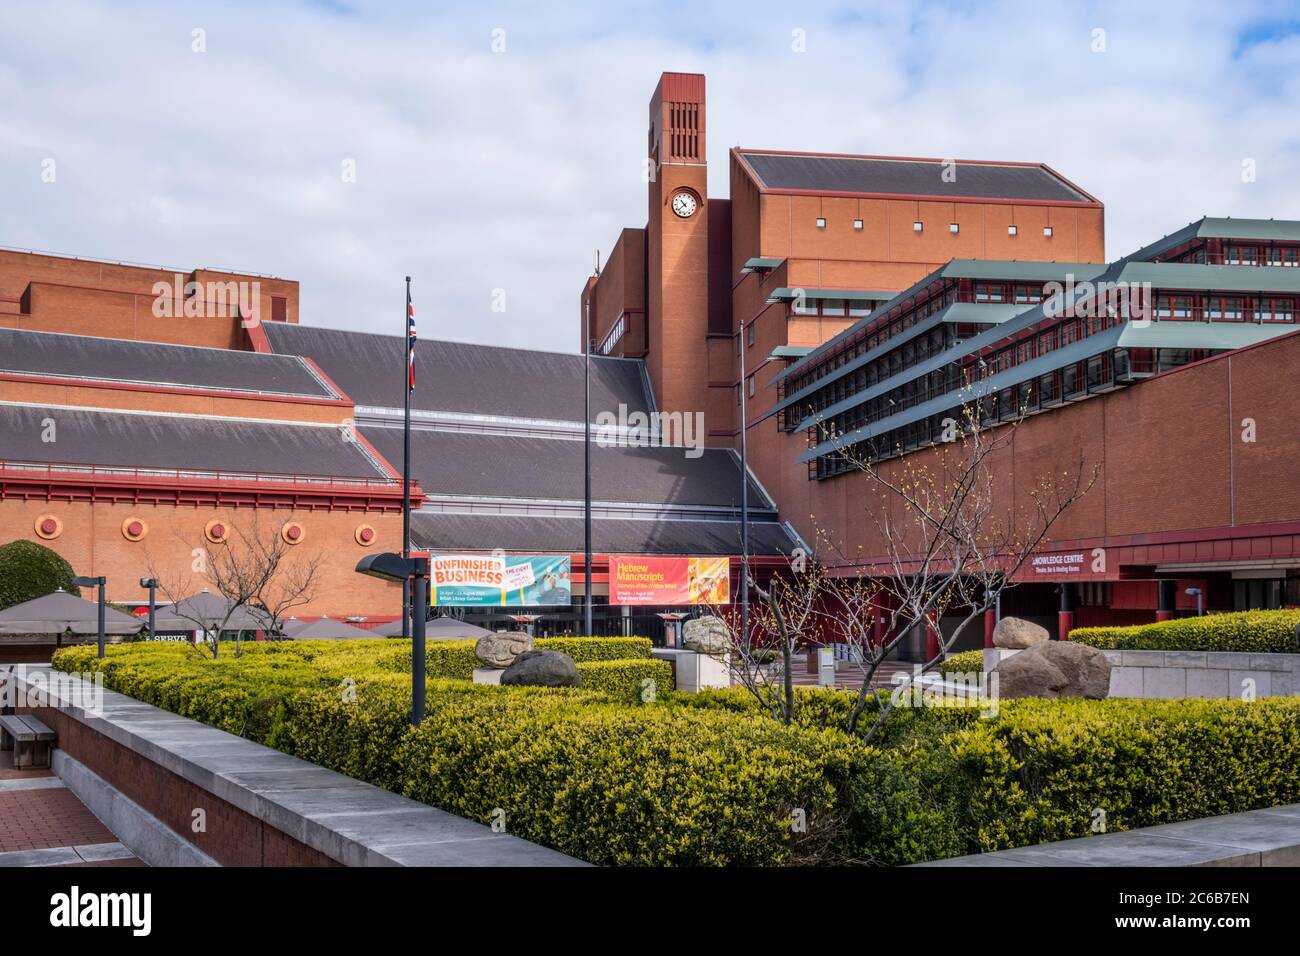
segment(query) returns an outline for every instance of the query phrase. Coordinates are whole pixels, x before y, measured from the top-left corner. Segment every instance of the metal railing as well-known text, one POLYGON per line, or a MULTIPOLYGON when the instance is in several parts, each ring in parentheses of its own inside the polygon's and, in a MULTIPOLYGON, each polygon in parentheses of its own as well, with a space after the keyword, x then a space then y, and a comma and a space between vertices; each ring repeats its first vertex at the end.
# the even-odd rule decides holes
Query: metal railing
POLYGON ((10 474, 27 478, 35 477, 51 480, 79 477, 107 478, 120 481, 139 480, 159 480, 204 482, 219 481, 281 486, 301 485, 320 486, 348 486, 389 489, 400 487, 401 479, 386 477, 287 475, 250 472, 210 471, 191 469, 154 468, 65 463, 47 463, 0 460, 0 477, 10 474))

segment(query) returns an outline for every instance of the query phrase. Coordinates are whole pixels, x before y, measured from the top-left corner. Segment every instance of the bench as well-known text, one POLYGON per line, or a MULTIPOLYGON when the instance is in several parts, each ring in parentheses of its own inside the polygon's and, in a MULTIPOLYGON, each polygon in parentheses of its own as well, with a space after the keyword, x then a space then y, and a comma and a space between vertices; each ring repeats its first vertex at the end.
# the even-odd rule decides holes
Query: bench
POLYGON ((0 715, 0 750, 14 750, 14 769, 49 769, 51 762, 51 754, 56 736, 55 732, 35 717, 28 715, 0 715))

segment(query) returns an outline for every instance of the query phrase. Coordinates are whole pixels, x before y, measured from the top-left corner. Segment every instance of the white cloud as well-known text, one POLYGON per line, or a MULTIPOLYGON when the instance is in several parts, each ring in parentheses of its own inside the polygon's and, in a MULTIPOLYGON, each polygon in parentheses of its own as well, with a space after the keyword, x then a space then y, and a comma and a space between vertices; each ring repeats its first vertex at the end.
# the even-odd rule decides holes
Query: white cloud
POLYGON ((640 178, 649 96, 662 69, 707 72, 712 193, 726 194, 726 149, 735 144, 792 149, 1046 161, 1107 203, 1108 254, 1121 255, 1203 214, 1300 218, 1295 117, 1300 100, 1300 36, 1268 26, 1262 5, 882 4, 856 15, 837 5, 594 4, 587 8, 521 5, 356 3, 190 4, 127 0, 111 4, 8 2, 0 16, 0 243, 100 257, 269 272, 301 279, 304 322, 399 332, 403 274, 412 274, 425 336, 569 350, 577 344, 577 297, 596 246, 608 251, 621 227, 645 222, 645 190, 640 178), (58 183, 41 183, 40 162, 57 159, 58 183), (1242 159, 1257 161, 1258 181, 1241 182, 1242 159), (207 53, 190 51, 194 28, 206 30, 207 53), (490 311, 496 288, 507 290, 509 311, 490 311), (495 28, 505 29, 506 54, 490 52, 495 28), (1090 52, 1095 28, 1106 30, 1106 53, 1090 52), (791 52, 794 29, 806 31, 807 53, 791 52), (340 163, 355 160, 358 181, 343 183, 340 163))

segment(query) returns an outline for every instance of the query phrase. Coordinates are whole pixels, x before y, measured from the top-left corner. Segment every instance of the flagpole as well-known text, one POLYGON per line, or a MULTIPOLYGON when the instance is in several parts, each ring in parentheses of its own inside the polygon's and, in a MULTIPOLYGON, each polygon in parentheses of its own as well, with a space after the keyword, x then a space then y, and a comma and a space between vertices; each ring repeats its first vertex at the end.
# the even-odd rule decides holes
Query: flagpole
MULTIPOLYGON (((405 397, 404 414, 403 500, 403 523, 402 554, 404 558, 410 558, 410 473, 411 451, 411 383, 412 367, 411 306, 410 276, 406 276, 405 345, 404 392, 405 397)), ((411 582, 408 578, 403 587, 403 632, 405 636, 412 633, 413 609, 411 582)))
POLYGON ((588 297, 584 314, 584 388, 585 392, 584 435, 584 478, 585 482, 584 501, 584 619, 586 636, 593 636, 592 553, 592 496, 591 473, 591 430, 590 357, 591 342, 590 333, 590 298, 588 297))

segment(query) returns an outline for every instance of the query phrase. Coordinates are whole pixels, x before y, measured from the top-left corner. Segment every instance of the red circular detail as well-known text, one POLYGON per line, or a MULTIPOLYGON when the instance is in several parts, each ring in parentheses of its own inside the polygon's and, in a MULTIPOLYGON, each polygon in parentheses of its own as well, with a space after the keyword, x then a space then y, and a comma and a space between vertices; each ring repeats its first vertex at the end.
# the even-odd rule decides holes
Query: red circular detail
POLYGON ((135 537, 142 535, 144 529, 142 523, 138 521, 133 521, 129 523, 127 530, 130 536, 135 537))
POLYGON ((215 539, 220 539, 225 537, 226 531, 224 524, 213 524, 210 530, 211 536, 215 539))
POLYGON ((41 525, 41 530, 43 534, 52 535, 57 531, 58 525, 55 519, 51 518, 46 518, 41 525))
POLYGON ((374 537, 374 533, 372 529, 368 528, 363 528, 360 533, 360 538, 364 543, 368 543, 372 541, 374 537))
POLYGON ((286 529, 286 536, 291 540, 298 540, 301 536, 301 530, 297 525, 292 525, 286 529))

